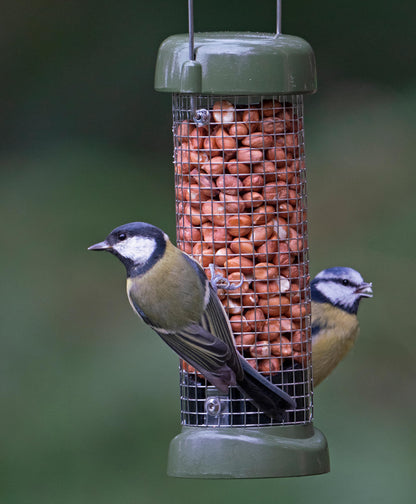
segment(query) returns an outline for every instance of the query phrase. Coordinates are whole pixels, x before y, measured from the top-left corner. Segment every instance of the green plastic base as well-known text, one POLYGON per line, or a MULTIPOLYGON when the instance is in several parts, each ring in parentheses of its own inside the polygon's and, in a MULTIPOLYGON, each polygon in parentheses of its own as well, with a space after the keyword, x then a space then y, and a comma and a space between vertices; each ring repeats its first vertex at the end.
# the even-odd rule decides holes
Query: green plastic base
POLYGON ((169 476, 187 478, 264 478, 302 476, 326 473, 330 471, 328 447, 325 435, 311 424, 300 425, 253 427, 242 428, 232 427, 191 427, 183 426, 182 432, 173 439, 170 444, 167 472, 169 476))

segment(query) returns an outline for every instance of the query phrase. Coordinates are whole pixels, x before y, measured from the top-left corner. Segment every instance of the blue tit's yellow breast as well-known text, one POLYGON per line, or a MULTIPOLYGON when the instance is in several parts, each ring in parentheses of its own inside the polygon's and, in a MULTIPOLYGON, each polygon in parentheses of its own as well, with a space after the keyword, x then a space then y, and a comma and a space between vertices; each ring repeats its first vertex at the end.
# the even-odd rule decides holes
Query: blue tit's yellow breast
POLYGON ((198 322, 203 312, 205 288, 195 270, 186 258, 178 249, 168 242, 163 256, 152 268, 142 275, 127 279, 127 291, 130 302, 134 309, 138 307, 147 322, 154 326, 173 331, 185 326, 193 322, 198 322))
POLYGON ((327 377, 336 366, 345 356, 354 344, 359 332, 359 324, 356 316, 333 306, 327 303, 320 303, 312 302, 312 326, 313 330, 312 345, 312 353, 313 375, 314 385, 318 385, 321 381, 327 377))

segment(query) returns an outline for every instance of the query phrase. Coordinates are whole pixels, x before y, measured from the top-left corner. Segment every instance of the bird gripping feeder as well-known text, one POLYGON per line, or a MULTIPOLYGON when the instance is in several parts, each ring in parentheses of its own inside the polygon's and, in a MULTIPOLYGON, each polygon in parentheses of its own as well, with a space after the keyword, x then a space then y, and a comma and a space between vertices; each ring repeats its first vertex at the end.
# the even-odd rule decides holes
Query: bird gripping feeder
POLYGON ((298 37, 280 34, 280 1, 277 2, 277 29, 275 34, 236 32, 193 33, 193 0, 189 0, 189 34, 170 36, 159 47, 155 77, 155 90, 172 93, 177 236, 177 246, 200 262, 213 283, 229 317, 237 348, 252 366, 296 400, 296 408, 289 410, 279 419, 270 419, 235 387, 230 387, 227 395, 222 394, 194 369, 182 360, 180 366, 181 415, 182 432, 172 440, 169 451, 168 474, 179 477, 224 478, 280 477, 317 474, 329 471, 328 449, 325 437, 313 424, 313 393, 311 351, 310 295, 308 265, 306 178, 304 158, 303 95, 316 92, 316 70, 313 50, 307 42, 298 37))

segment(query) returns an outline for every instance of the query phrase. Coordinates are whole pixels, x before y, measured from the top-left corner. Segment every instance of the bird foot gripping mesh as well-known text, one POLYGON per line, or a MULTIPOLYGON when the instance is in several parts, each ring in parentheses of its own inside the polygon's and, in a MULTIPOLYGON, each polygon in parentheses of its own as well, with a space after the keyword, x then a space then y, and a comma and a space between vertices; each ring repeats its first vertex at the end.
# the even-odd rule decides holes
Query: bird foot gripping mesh
POLYGON ((289 410, 281 423, 271 419, 258 410, 236 387, 231 387, 227 396, 223 395, 184 361, 180 365, 181 419, 183 425, 206 426, 253 426, 307 423, 312 421, 312 401, 310 311, 310 298, 308 264, 306 181, 304 158, 303 95, 293 95, 281 97, 229 96, 198 96, 186 94, 173 94, 173 124, 177 236, 177 246, 201 263, 209 279, 214 277, 218 295, 229 317, 237 349, 255 369, 295 398, 297 405, 294 410, 289 410))

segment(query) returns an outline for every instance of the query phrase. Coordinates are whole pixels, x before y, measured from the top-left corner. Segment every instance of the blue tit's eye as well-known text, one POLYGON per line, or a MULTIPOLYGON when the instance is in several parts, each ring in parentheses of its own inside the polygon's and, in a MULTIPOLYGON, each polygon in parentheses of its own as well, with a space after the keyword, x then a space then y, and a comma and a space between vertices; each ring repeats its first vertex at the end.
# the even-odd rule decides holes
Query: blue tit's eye
POLYGON ((127 237, 126 233, 122 233, 122 231, 120 234, 119 232, 117 237, 119 241, 124 241, 127 237))
POLYGON ((350 283, 347 279, 343 279, 342 282, 343 285, 346 286, 350 285, 350 283))

